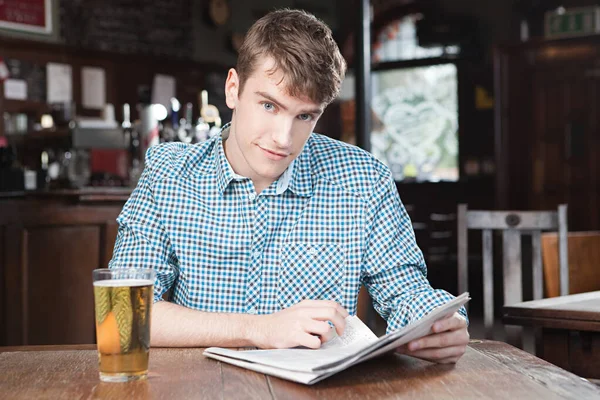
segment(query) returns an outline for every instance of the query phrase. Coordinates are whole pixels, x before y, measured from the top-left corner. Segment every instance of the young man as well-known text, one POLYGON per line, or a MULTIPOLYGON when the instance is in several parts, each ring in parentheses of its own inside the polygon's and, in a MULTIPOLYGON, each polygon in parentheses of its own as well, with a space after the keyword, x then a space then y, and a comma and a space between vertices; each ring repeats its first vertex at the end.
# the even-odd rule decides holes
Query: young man
MULTIPOLYGON (((147 266, 157 271, 152 318, 152 346, 255 346, 263 348, 318 347, 332 336, 329 320, 341 335, 347 314, 355 314, 360 284, 367 285, 377 311, 387 320, 389 331, 402 327, 453 297, 448 293, 430 288, 422 255, 415 242, 410 221, 401 203, 389 170, 366 152, 312 132, 325 107, 337 96, 346 66, 329 28, 313 16, 302 11, 284 10, 268 14, 252 26, 240 51, 237 67, 229 71, 225 87, 227 104, 233 111, 232 120, 220 136, 198 145, 169 144, 153 147, 147 152, 145 172, 118 219, 120 229, 110 267, 147 266), (171 288, 169 301, 162 301, 163 294, 171 288)), ((409 344, 402 352, 437 362, 455 362, 464 352, 468 342, 467 323, 463 312, 436 323, 433 334, 409 344)))

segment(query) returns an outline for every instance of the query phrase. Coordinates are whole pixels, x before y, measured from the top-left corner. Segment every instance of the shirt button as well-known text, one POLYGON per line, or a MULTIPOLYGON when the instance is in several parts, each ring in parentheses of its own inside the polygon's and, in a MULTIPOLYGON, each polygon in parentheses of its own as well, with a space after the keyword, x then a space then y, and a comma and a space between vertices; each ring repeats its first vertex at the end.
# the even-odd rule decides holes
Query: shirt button
POLYGON ((252 192, 249 196, 249 200, 252 201, 254 201, 256 197, 257 196, 253 193, 252 192))
POLYGON ((256 308, 253 306, 249 308, 248 311, 249 314, 256 314, 257 312, 256 308))
POLYGON ((312 255, 316 255, 318 252, 319 251, 315 248, 310 248, 308 251, 309 254, 312 255))
POLYGON ((261 256, 261 252, 259 251, 255 251, 253 254, 254 258, 260 258, 261 256))

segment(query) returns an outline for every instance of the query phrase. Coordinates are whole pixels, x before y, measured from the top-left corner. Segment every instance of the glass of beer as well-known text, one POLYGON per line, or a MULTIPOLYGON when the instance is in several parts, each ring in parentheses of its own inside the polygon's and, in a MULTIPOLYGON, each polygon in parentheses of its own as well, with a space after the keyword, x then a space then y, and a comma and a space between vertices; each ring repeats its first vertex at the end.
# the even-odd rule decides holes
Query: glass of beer
POLYGON ((95 306, 95 316, 100 378, 103 382, 123 382, 147 378, 150 343, 150 328, 151 308, 153 301, 153 285, 155 277, 155 270, 139 268, 116 268, 114 269, 97 269, 93 271, 93 279, 95 306))

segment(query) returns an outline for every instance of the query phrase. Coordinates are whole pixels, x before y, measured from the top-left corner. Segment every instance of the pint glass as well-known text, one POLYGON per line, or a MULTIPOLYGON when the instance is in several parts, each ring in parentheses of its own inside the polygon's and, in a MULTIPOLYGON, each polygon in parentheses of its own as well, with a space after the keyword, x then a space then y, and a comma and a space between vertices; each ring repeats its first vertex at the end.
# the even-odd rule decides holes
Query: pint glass
POLYGON ((147 378, 150 340, 150 326, 151 308, 153 301, 153 286, 155 273, 152 269, 132 268, 117 268, 115 269, 98 269, 93 271, 93 279, 95 306, 95 314, 100 380, 107 382, 121 382, 147 378))

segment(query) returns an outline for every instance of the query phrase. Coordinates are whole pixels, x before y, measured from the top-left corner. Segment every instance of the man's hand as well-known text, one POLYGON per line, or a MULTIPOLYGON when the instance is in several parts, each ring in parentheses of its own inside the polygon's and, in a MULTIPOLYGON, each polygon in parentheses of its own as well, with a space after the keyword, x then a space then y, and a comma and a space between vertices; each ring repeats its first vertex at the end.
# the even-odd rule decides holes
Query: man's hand
POLYGON ((343 333, 345 326, 345 319, 349 314, 343 307, 334 301, 322 300, 305 300, 288 308, 272 314, 260 316, 261 320, 258 329, 255 345, 261 348, 289 348, 299 346, 303 346, 314 349, 320 348, 321 344, 331 339, 333 335, 333 330, 327 321, 332 321, 339 336, 343 333))
POLYGON ((439 363, 456 363, 465 352, 469 339, 465 317, 455 312, 452 316, 435 322, 432 328, 433 333, 427 336, 414 340, 396 350, 401 353, 426 360, 439 363))

